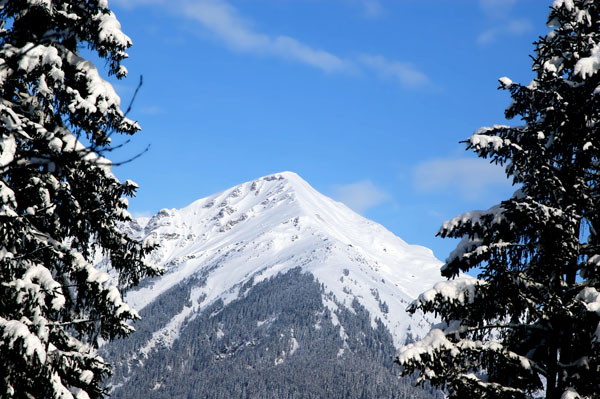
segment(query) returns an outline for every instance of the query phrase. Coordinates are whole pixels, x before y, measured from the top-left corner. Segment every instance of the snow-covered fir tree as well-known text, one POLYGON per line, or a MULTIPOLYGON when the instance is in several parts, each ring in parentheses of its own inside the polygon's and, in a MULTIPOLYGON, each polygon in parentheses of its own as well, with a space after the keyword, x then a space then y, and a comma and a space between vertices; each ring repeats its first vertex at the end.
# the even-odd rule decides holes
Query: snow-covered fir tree
POLYGON ((463 238, 442 267, 442 274, 453 279, 461 272, 481 268, 477 278, 454 279, 438 285, 421 295, 411 308, 437 313, 442 321, 422 340, 400 350, 397 359, 407 373, 418 371, 421 379, 447 388, 451 398, 521 398, 544 397, 551 399, 600 398, 600 3, 596 0, 557 0, 552 3, 548 21, 549 33, 537 41, 533 58, 534 81, 524 86, 505 78, 500 79, 500 87, 510 92, 513 101, 506 111, 507 119, 520 118, 521 126, 496 126, 479 129, 465 143, 480 156, 504 165, 507 173, 519 189, 512 197, 485 211, 468 212, 444 223, 439 233, 443 237, 463 238))
POLYGON ((111 173, 110 162, 100 155, 111 149, 111 135, 132 134, 139 130, 138 124, 126 118, 120 108, 120 100, 110 84, 103 79, 92 62, 83 58, 79 50, 86 47, 106 61, 110 73, 122 78, 128 71, 119 63, 127 56, 126 49, 132 44, 104 0, 1 0, 0 17, 3 28, 0 32, 0 398, 97 398, 102 396, 101 382, 107 375, 109 367, 95 352, 99 339, 109 340, 133 331, 128 322, 137 317, 137 313, 122 301, 120 290, 138 282, 142 277, 160 272, 141 261, 152 246, 134 241, 118 230, 118 223, 129 219, 126 196, 134 195, 136 184, 129 181, 122 183, 111 173), (91 266, 93 255, 101 252, 108 256, 119 282, 91 266))

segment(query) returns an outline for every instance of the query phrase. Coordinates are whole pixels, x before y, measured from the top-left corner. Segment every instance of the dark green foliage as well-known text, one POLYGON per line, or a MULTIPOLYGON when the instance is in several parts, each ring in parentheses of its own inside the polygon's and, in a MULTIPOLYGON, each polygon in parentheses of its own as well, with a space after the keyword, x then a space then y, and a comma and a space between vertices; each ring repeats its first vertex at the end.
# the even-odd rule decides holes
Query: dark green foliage
POLYGON ((507 78, 500 79, 500 88, 509 91, 513 100, 506 112, 507 119, 519 118, 522 126, 496 126, 481 129, 466 141, 467 147, 482 157, 505 166, 508 175, 520 189, 511 198, 488 210, 469 212, 445 223, 439 233, 442 237, 463 238, 458 247, 448 258, 442 272, 451 279, 461 272, 480 268, 479 281, 445 283, 420 298, 412 308, 439 314, 443 320, 425 339, 403 349, 398 358, 408 374, 418 369, 423 380, 448 387, 452 398, 529 398, 543 395, 547 398, 600 398, 600 184, 600 57, 600 2, 588 0, 555 0, 550 10, 549 25, 553 30, 537 41, 533 64, 535 79, 527 85, 515 84, 507 78))
MULTIPOLYGON (((381 322, 372 329, 369 313, 356 301, 352 311, 342 307, 334 314, 340 325, 334 325, 331 312, 322 304, 322 288, 311 275, 296 269, 242 290, 243 295, 226 305, 219 301, 185 324, 179 337, 170 348, 158 348, 145 359, 126 361, 144 341, 137 334, 123 340, 116 341, 104 348, 109 358, 120 359, 113 383, 120 384, 113 392, 114 399, 204 398, 442 398, 442 394, 428 389, 413 388, 411 378, 398 379, 392 360, 395 351, 391 336, 381 322), (127 347, 132 351, 124 357, 127 347)), ((150 313, 160 316, 171 312, 169 303, 180 301, 181 295, 199 282, 185 282, 163 295, 162 305, 143 310, 142 315, 150 313)), ((149 317, 144 317, 136 326, 140 332, 154 321, 149 317)), ((158 324, 151 326, 152 331, 158 328, 158 324)))
POLYGON ((120 230, 119 224, 129 219, 125 197, 134 195, 137 186, 131 182, 120 183, 110 171, 111 163, 100 155, 111 150, 110 136, 121 134, 132 135, 139 129, 137 123, 126 118, 119 107, 119 99, 110 86, 100 76, 93 64, 80 56, 79 49, 85 47, 96 51, 109 64, 109 73, 122 77, 127 71, 119 65, 131 43, 119 29, 117 20, 101 0, 41 1, 7 0, 1 2, 0 21, 5 28, 0 33, 0 371, 0 397, 55 397, 68 398, 73 395, 102 397, 101 383, 110 370, 94 352, 99 336, 106 340, 127 334, 132 330, 127 322, 137 317, 137 313, 122 302, 118 287, 127 287, 159 271, 143 263, 142 259, 151 248, 130 238, 120 230), (96 253, 106 254, 120 282, 114 283, 91 265, 96 253))

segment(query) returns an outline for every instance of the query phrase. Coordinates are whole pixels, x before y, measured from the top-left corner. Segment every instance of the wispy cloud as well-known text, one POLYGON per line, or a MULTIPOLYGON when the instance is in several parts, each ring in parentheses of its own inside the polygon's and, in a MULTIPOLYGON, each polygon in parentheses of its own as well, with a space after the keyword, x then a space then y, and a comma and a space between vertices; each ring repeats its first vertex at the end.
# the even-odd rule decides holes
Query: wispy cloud
POLYGON ((150 105, 148 106, 143 106, 139 108, 139 112, 143 114, 150 115, 156 115, 164 113, 165 111, 162 107, 155 105, 150 105))
POLYGON ((430 79, 423 72, 419 71, 416 67, 409 63, 388 60, 384 57, 379 55, 363 55, 358 58, 362 64, 376 72, 380 77, 392 79, 405 86, 414 87, 418 87, 430 84, 430 79))
MULTIPOLYGON (((117 4, 128 7, 139 5, 161 5, 183 17, 193 20, 218 40, 234 51, 255 55, 270 56, 297 62, 330 73, 373 73, 382 78, 392 80, 406 87, 414 88, 429 84, 429 78, 415 66, 410 63, 388 59, 380 55, 363 54, 357 57, 346 57, 315 47, 295 38, 284 35, 274 35, 263 33, 256 29, 252 21, 241 15, 236 7, 224 0, 120 0, 116 0, 117 4)), ((360 0, 367 13, 371 16, 375 16, 383 10, 378 0, 360 0)))
POLYGON ((137 6, 144 5, 161 5, 165 3, 165 0, 110 0, 109 6, 118 5, 122 7, 131 9, 137 6))
POLYGON ((357 212, 362 213, 369 209, 388 201, 390 197, 386 192, 378 188, 369 180, 364 180, 355 183, 335 186, 332 193, 333 198, 345 204, 349 207, 357 212))
POLYGON ((507 36, 518 36, 530 32, 534 26, 529 19, 511 17, 512 10, 517 0, 479 0, 480 6, 490 23, 490 28, 483 31, 477 38, 477 42, 482 45, 488 44, 507 36))
POLYGON ((488 14, 492 16, 507 16, 512 8, 516 4, 516 0, 480 0, 479 2, 482 9, 488 14))
POLYGON ((365 16, 369 18, 375 18, 380 17, 383 13, 384 8, 380 2, 381 1, 375 0, 361 0, 361 4, 363 8, 365 16))
POLYGON ((503 168, 482 159, 460 158, 462 159, 441 159, 424 162, 416 166, 413 173, 413 185, 418 192, 425 193, 442 193, 446 192, 450 195, 455 196, 468 200, 475 200, 484 197, 488 190, 498 188, 508 188, 511 184, 507 178, 503 168))
POLYGON ((203 27, 211 32, 233 49, 244 52, 269 54, 298 61, 325 71, 330 72, 345 70, 349 67, 345 61, 335 55, 323 50, 315 49, 289 36, 271 36, 254 31, 249 22, 242 18, 234 7, 222 0, 202 0, 204 1, 188 2, 184 3, 183 10, 185 15, 199 22, 203 27))
POLYGON ((530 20, 524 19, 513 19, 504 22, 500 25, 491 28, 483 32, 478 36, 477 41, 480 44, 487 44, 493 42, 499 38, 507 35, 512 36, 518 36, 526 33, 532 30, 533 26, 530 20))

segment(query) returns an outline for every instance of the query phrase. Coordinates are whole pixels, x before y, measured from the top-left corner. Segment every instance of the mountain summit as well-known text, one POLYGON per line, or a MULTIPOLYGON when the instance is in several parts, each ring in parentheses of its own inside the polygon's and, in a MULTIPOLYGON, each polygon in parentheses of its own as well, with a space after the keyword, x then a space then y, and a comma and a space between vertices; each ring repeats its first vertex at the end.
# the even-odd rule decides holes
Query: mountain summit
MULTIPOLYGON (((164 265, 167 269, 165 275, 147 286, 127 295, 127 301, 137 309, 141 309, 171 287, 198 273, 206 274, 206 285, 194 291, 194 298, 203 298, 185 309, 186 315, 196 312, 219 298, 227 302, 238 297, 240 288, 251 281, 255 283, 299 266, 324 285, 326 294, 333 294, 339 303, 349 306, 355 298, 370 312, 373 323, 377 317, 389 328, 396 344, 403 343, 408 326, 418 333, 425 324, 408 316, 405 311, 407 304, 440 280, 439 269, 442 263, 434 257, 432 251, 422 246, 410 245, 381 226, 357 214, 346 206, 319 193, 294 172, 282 172, 244 183, 214 195, 196 201, 183 209, 163 209, 147 221, 143 219, 132 225, 139 238, 158 241, 161 247, 152 256, 152 262, 164 265)), ((333 310, 338 306, 325 298, 326 305, 333 310)))
MULTIPOLYGON (((164 359, 165 351, 179 351, 184 344, 187 353, 206 350, 209 367, 218 367, 226 359, 235 367, 239 366, 235 359, 243 351, 252 351, 251 358, 263 365, 277 366, 291 359, 302 359, 305 368, 320 344, 332 363, 341 362, 344 356, 355 356, 366 347, 380 348, 368 355, 359 355, 371 362, 375 355, 390 361, 394 350, 412 335, 425 335, 431 323, 420 314, 408 315, 405 309, 412 300, 439 281, 441 264, 427 248, 408 244, 381 226, 357 214, 346 206, 319 193, 295 173, 282 172, 244 183, 214 195, 196 201, 182 209, 163 209, 151 218, 139 218, 126 227, 131 235, 160 243, 160 247, 151 254, 150 262, 164 266, 166 270, 163 276, 145 282, 126 295, 126 301, 141 311, 144 318, 127 346, 122 343, 105 348, 122 367, 113 384, 124 384, 156 358, 164 359), (273 343, 274 336, 285 340, 285 344, 273 343), (274 354, 272 347, 283 345, 281 350, 274 354), (209 337, 204 344, 194 337, 209 337), (257 356, 261 341, 265 351, 257 356)), ((236 381, 256 377, 262 368, 246 359, 254 371, 252 376, 239 377, 236 381)), ((157 390, 165 389, 174 396, 174 387, 166 389, 163 382, 153 381, 157 390)), ((335 394, 326 390, 328 383, 314 391, 316 395, 335 394)), ((232 392, 241 392, 238 382, 231 381, 232 392)), ((388 395, 377 387, 372 393, 388 395)), ((332 381, 339 377, 337 372, 332 372, 332 381)), ((249 369, 242 367, 240 373, 247 373, 249 369)), ((198 395, 207 393, 195 390, 198 395)))

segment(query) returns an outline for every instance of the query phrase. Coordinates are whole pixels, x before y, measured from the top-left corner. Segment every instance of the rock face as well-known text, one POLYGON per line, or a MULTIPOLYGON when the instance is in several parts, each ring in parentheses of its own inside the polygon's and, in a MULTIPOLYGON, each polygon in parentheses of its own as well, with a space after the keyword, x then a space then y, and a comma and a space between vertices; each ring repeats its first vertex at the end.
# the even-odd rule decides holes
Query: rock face
POLYGON ((195 202, 180 210, 162 210, 149 219, 138 219, 126 227, 131 234, 141 239, 158 241, 162 246, 151 255, 151 260, 167 269, 162 277, 143 282, 141 286, 127 294, 126 300, 140 310, 143 320, 136 324, 137 333, 129 338, 104 346, 101 352, 115 364, 115 374, 111 382, 114 398, 298 398, 345 397, 349 398, 434 397, 440 394, 427 390, 415 390, 409 381, 396 378, 391 361, 396 348, 412 336, 425 334, 431 322, 420 314, 408 315, 405 310, 408 303, 439 280, 440 262, 424 247, 409 245, 382 227, 317 192, 296 174, 285 172, 248 182, 195 202))

